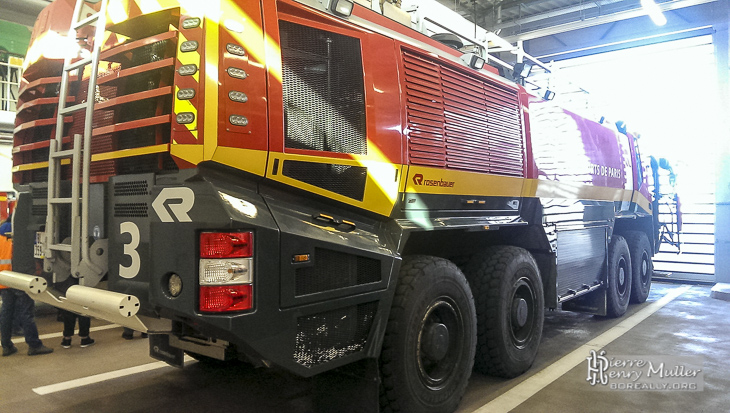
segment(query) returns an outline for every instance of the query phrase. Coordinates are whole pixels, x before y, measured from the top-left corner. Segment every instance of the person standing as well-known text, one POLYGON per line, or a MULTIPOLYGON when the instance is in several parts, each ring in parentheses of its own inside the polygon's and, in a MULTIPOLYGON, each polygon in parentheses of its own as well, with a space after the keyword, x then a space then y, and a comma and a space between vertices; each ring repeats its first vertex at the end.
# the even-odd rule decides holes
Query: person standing
POLYGON ((95 340, 89 337, 90 325, 90 318, 85 316, 79 315, 66 310, 61 310, 63 321, 64 322, 63 337, 61 344, 63 348, 71 348, 71 342, 77 319, 78 319, 80 343, 80 347, 85 348, 94 344, 95 340))
MULTIPOLYGON (((125 340, 132 340, 134 337, 134 330, 130 328, 124 326, 122 336, 125 340)), ((142 332, 141 334, 141 338, 147 338, 149 334, 142 332)))
MULTIPOLYGON (((61 346, 66 349, 70 348, 76 324, 76 320, 78 320, 80 343, 80 347, 85 348, 94 344, 95 340, 89 337, 90 327, 90 318, 85 316, 74 313, 63 309, 58 310, 64 325, 63 332, 63 338, 61 342, 61 346)), ((72 286, 78 284, 78 280, 70 275, 67 280, 55 285, 62 294, 66 294, 67 290, 72 286)))
MULTIPOLYGON (((25 292, 18 290, 0 286, 0 294, 2 298, 2 306, 0 310, 0 340, 2 347, 2 356, 7 357, 19 351, 12 341, 13 319, 17 317, 23 330, 25 340, 29 347, 28 355, 32 356, 52 353, 53 349, 44 346, 38 336, 38 332, 34 317, 35 303, 25 292)), ((12 270, 12 264, 11 217, 6 220, 0 227, 0 270, 12 270)))

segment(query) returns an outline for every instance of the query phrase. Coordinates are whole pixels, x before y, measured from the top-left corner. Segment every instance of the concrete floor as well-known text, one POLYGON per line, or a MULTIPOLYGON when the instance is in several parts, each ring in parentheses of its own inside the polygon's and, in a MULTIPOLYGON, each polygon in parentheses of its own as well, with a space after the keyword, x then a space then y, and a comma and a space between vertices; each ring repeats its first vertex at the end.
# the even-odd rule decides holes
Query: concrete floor
MULTIPOLYGON (((511 380, 497 379, 474 373, 458 412, 608 412, 730 412, 730 376, 728 372, 730 356, 729 302, 710 298, 710 287, 694 286, 633 327, 618 323, 639 318, 643 310, 682 285, 655 283, 647 303, 631 306, 627 315, 617 320, 559 311, 549 313, 546 318, 543 339, 535 365, 523 376, 511 380), (622 391, 600 390, 586 382, 588 349, 583 356, 582 346, 607 331, 615 338, 600 346, 610 355, 703 356, 704 390, 696 392, 622 391), (565 362, 573 351, 573 364, 565 362), (508 398, 512 404, 501 402, 508 398)), ((325 395, 341 377, 336 374, 317 379, 303 379, 279 372, 257 370, 244 366, 215 368, 192 361, 183 369, 164 367, 148 357, 147 341, 137 337, 132 341, 122 340, 120 328, 93 321, 91 336, 97 341, 96 345, 85 349, 79 348, 77 336, 71 349, 60 348, 60 333, 62 326, 52 314, 38 316, 37 322, 45 344, 56 349, 53 354, 28 358, 24 342, 17 344, 20 353, 0 360, 0 412, 200 412, 227 411, 269 413, 318 411, 317 395, 325 395)), ((343 404, 341 412, 357 410, 343 404)))

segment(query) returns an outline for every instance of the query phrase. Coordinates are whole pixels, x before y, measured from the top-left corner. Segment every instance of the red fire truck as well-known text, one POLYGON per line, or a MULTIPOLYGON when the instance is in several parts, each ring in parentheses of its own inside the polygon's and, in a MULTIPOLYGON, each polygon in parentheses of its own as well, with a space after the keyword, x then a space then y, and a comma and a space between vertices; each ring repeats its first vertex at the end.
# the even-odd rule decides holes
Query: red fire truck
POLYGON ((651 283, 653 254, 659 249, 651 196, 634 137, 556 106, 500 75, 482 43, 452 35, 430 37, 416 29, 414 15, 390 2, 336 0, 216 1, 56 0, 38 17, 26 66, 14 135, 13 176, 19 195, 14 221, 14 270, 0 273, 0 284, 27 291, 37 300, 150 333, 151 355, 181 366, 184 352, 202 359, 237 360, 311 376, 361 360, 377 360, 383 407, 396 411, 454 411, 462 396, 472 370, 510 378, 529 370, 540 344, 545 307, 621 317, 630 302, 645 302, 651 283), (74 284, 62 296, 55 285, 74 284))

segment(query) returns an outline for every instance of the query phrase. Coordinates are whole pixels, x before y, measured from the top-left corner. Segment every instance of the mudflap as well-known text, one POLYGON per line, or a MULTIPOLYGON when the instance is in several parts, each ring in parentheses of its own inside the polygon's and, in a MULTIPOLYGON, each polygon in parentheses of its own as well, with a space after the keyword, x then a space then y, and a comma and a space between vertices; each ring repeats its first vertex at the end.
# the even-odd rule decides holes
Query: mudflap
POLYGON ((343 412, 343 407, 347 405, 347 411, 354 413, 379 413, 379 401, 380 379, 377 359, 367 358, 328 372, 322 373, 314 377, 314 395, 315 411, 325 413, 343 412))
POLYGON ((182 349, 172 347, 169 342, 169 334, 149 334, 149 342, 150 350, 149 355, 154 359, 162 361, 172 366, 182 368, 184 364, 184 353, 182 349))
POLYGON ((607 291, 605 288, 601 288, 589 293, 562 303, 562 310, 567 311, 586 313, 601 316, 607 316, 607 291))

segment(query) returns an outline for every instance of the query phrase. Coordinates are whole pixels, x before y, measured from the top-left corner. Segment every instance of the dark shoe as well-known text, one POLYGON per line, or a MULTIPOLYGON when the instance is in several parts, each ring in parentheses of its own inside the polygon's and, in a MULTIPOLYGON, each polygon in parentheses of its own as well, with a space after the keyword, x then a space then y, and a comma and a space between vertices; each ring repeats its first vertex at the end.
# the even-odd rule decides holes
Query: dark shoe
POLYGON ((43 345, 40 346, 35 348, 29 348, 28 353, 29 356, 41 355, 46 354, 52 353, 54 350, 51 348, 46 347, 43 345))
POLYGON ((95 340, 89 337, 82 338, 82 339, 79 346, 83 348, 91 346, 95 343, 95 340))
POLYGON ((71 338, 63 338, 61 344, 62 347, 67 349, 71 347, 71 338))
POLYGON ((133 338, 133 332, 128 332, 130 333, 124 332, 123 331, 122 338, 124 338, 126 340, 132 340, 133 338))
POLYGON ((2 356, 5 357, 9 356, 17 352, 18 351, 17 347, 13 346, 11 347, 3 347, 2 356))

